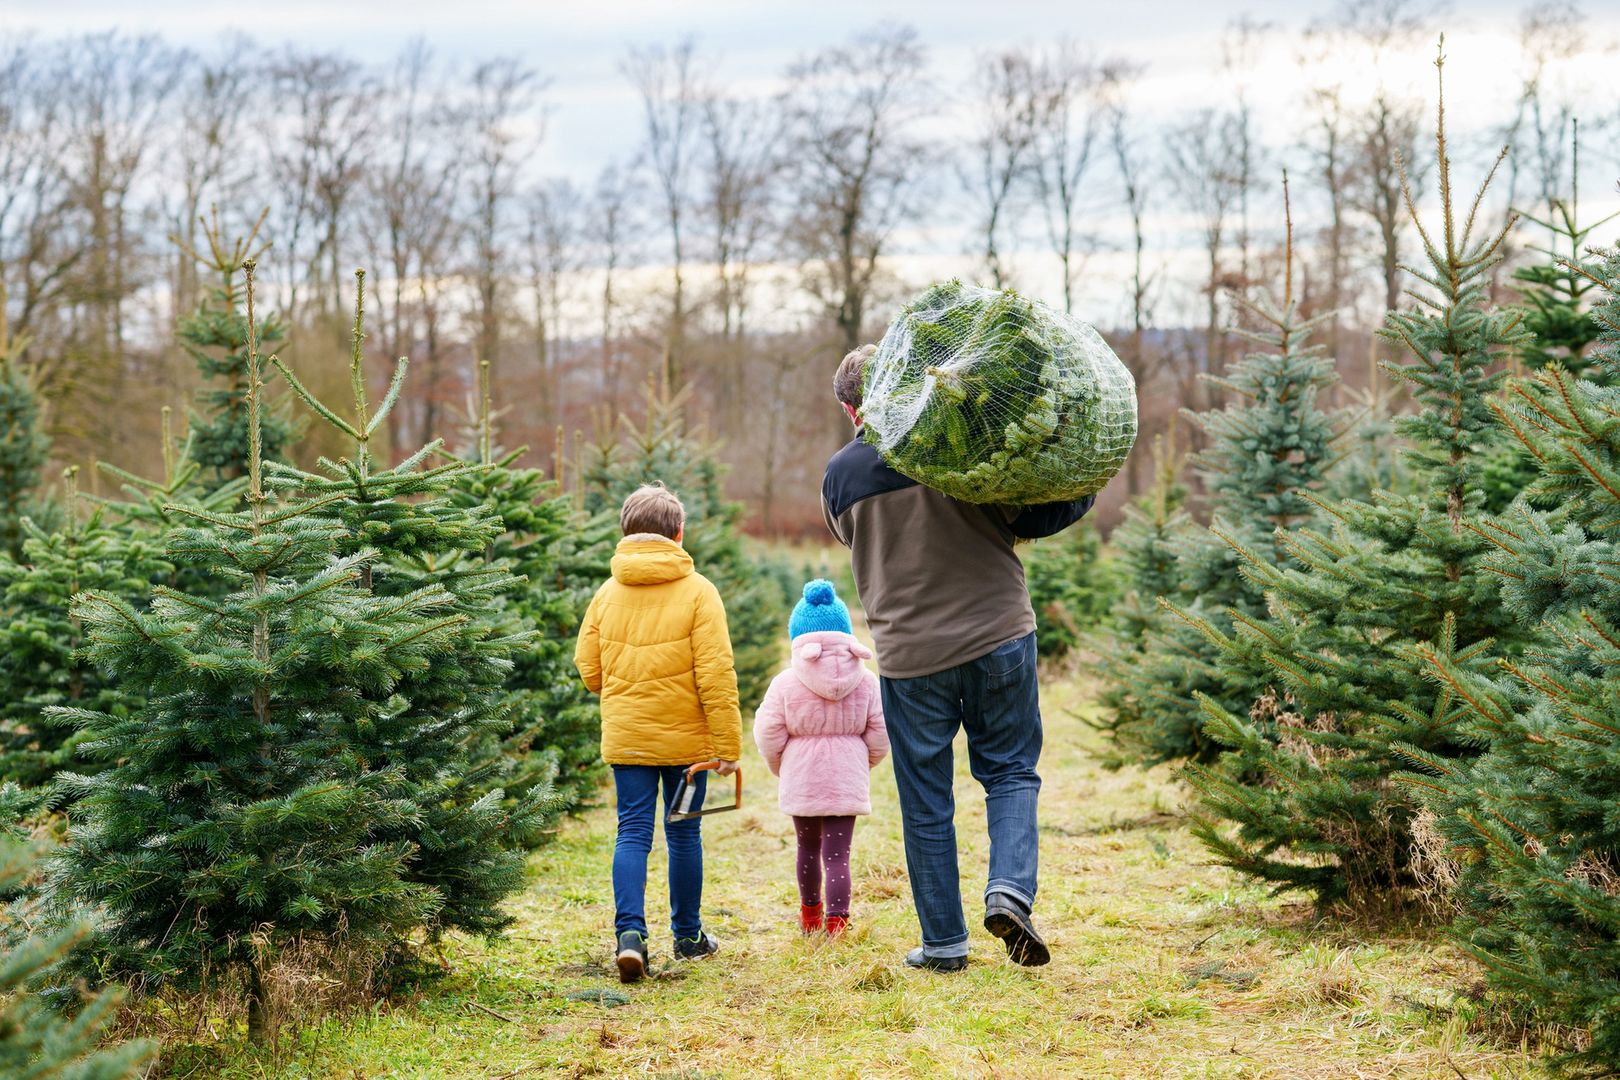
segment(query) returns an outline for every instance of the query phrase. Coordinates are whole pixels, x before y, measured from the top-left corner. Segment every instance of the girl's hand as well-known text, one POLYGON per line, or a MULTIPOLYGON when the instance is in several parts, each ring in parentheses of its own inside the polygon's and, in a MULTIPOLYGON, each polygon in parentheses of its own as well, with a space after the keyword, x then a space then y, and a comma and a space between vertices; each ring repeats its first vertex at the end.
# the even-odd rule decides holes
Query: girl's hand
POLYGON ((737 772, 739 765, 738 761, 720 761, 717 767, 714 771, 721 777, 729 776, 737 772))

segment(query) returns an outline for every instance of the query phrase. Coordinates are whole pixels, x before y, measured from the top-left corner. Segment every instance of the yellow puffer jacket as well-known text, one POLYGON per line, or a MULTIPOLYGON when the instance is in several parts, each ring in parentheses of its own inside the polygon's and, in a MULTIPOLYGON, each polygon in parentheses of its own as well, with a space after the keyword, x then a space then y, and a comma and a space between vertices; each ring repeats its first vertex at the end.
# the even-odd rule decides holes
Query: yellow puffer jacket
POLYGON ((632 536, 621 541, 611 562, 612 577, 595 595, 585 614, 576 648, 575 663, 588 688, 601 696, 602 756, 608 764, 683 765, 714 759, 736 761, 740 755, 741 723, 736 677, 723 602, 715 586, 694 570, 692 559, 677 543, 659 536, 632 536))

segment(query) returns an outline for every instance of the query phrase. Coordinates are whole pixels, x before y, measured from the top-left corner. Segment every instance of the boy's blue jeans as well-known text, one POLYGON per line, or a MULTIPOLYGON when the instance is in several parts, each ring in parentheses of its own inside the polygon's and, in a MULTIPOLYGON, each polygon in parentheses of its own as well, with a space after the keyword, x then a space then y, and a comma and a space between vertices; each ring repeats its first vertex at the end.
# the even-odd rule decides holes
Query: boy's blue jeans
MULTIPOLYGON (((616 935, 632 929, 646 937, 645 899, 648 857, 651 849, 660 786, 662 780, 672 931, 677 939, 695 939, 702 934, 700 910, 703 881, 701 818, 670 822, 667 817, 677 785, 685 771, 682 766, 613 765, 618 821, 612 868, 616 935)), ((701 808, 706 791, 707 772, 695 776, 696 797, 692 808, 701 808)))
POLYGON ((1033 633, 960 666, 913 679, 882 679, 882 698, 899 794, 909 878, 927 955, 939 957, 966 956, 968 939, 961 899, 956 840, 952 742, 959 728, 965 729, 971 773, 984 788, 990 841, 989 872, 986 896, 999 891, 1032 908, 1036 893, 1038 868, 1037 801, 1041 780, 1035 771, 1043 744, 1039 709, 1035 637, 1033 633))

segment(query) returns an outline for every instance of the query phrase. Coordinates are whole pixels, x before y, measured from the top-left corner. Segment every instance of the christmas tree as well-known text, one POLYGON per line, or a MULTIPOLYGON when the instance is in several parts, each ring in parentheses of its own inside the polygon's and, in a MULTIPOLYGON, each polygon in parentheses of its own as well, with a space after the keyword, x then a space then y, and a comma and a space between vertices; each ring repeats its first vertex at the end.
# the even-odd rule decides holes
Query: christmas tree
POLYGON ((508 688, 515 720, 505 748, 533 778, 510 778, 505 785, 509 796, 521 794, 543 771, 554 772, 558 796, 575 806, 589 797, 600 777, 600 719, 596 698, 583 687, 572 662, 574 643, 584 609, 607 570, 618 528, 615 514, 586 515, 539 470, 515 466, 523 451, 503 452, 496 443, 495 410, 489 396, 489 364, 481 363, 479 393, 468 438, 457 457, 481 465, 460 474, 450 497, 458 507, 490 506, 505 528, 480 556, 487 562, 500 561, 523 580, 500 598, 501 610, 536 634, 528 646, 515 652, 508 688))
POLYGON ((1107 622, 1119 598, 1120 582, 1114 563, 1103 555, 1101 539, 1089 522, 1083 521, 1055 536, 1033 542, 1020 548, 1019 553, 1036 618, 1038 651, 1043 658, 1059 658, 1067 655, 1107 622))
MULTIPOLYGON (((215 282, 195 311, 180 320, 176 334, 184 350, 195 362, 204 382, 197 394, 199 410, 191 416, 190 460, 211 471, 215 485, 246 476, 247 421, 246 404, 249 329, 242 308, 242 287, 239 278, 246 263, 262 254, 269 244, 254 246, 269 210, 265 211, 246 236, 226 241, 215 209, 212 222, 202 222, 207 251, 198 251, 174 240, 215 282)), ((261 450, 266 460, 280 460, 291 435, 290 425, 261 404, 261 450)), ((261 320, 251 333, 261 351, 270 353, 285 336, 285 326, 273 314, 261 320)))
POLYGON ((269 467, 273 486, 315 499, 315 513, 337 527, 339 556, 364 558, 358 585, 378 598, 409 605, 431 595, 438 646, 420 667, 402 671, 396 683, 375 698, 386 719, 356 728, 358 743, 371 763, 396 769, 415 787, 423 816, 399 835, 417 848, 409 878, 434 889, 441 905, 433 925, 491 933, 511 921, 496 905, 521 885, 522 847, 531 846, 559 809, 551 784, 555 766, 538 755, 507 753, 509 739, 524 723, 525 695, 507 692, 516 654, 534 649, 539 634, 524 613, 502 602, 527 584, 492 549, 506 529, 496 509, 486 502, 470 506, 454 497, 461 477, 489 466, 454 460, 438 465, 426 464, 442 453, 437 439, 392 468, 383 468, 370 445, 402 391, 408 363, 399 359, 385 398, 374 412, 368 399, 364 366, 364 271, 358 271, 350 364, 351 414, 347 418, 315 396, 279 358, 271 358, 290 387, 323 421, 353 443, 352 455, 334 462, 323 457, 314 473, 283 464, 269 467))
POLYGON ((52 706, 77 706, 125 717, 138 702, 87 662, 78 652, 84 641, 81 626, 68 612, 73 595, 92 589, 127 597, 140 595, 171 571, 159 548, 144 536, 105 526, 105 508, 97 508, 81 521, 74 481, 75 469, 66 472, 66 526, 49 533, 25 519, 22 562, 0 559, 0 744, 0 778, 34 786, 46 783, 63 767, 86 768, 73 757, 81 735, 47 713, 52 706))
MULTIPOLYGON (((1180 580, 1176 553, 1177 539, 1195 526, 1183 507, 1188 493, 1179 478, 1183 459, 1175 452, 1172 428, 1169 448, 1163 435, 1154 438, 1154 481, 1147 491, 1127 505, 1123 520, 1111 538, 1117 573, 1123 585, 1123 595, 1114 610, 1112 633, 1097 641, 1095 650, 1101 681, 1097 727, 1111 734, 1123 727, 1137 724, 1144 713, 1143 696, 1161 688, 1144 686, 1135 676, 1146 656, 1150 632, 1161 626, 1168 615, 1160 606, 1160 598, 1178 589, 1180 580)), ((1136 758, 1119 755, 1117 739, 1104 760, 1116 767, 1136 758)))
MULTIPOLYGON (((111 990, 84 1001, 72 1016, 58 1014, 37 992, 37 987, 85 935, 85 927, 75 926, 42 935, 24 934, 0 956, 0 1076, 22 1080, 130 1080, 142 1074, 156 1047, 147 1041, 131 1042, 97 1049, 122 1000, 123 994, 111 990)), ((0 836, 0 897, 14 893, 33 873, 35 857, 28 845, 11 836, 0 836)), ((5 924, 9 916, 0 911, 0 936, 9 941, 15 936, 5 924)))
POLYGON ((1337 382, 1333 361, 1309 341, 1325 316, 1304 318, 1294 293, 1291 212, 1286 212, 1285 268, 1282 296, 1239 301, 1259 330, 1238 329, 1260 347, 1215 380, 1233 403, 1222 409, 1188 415, 1208 437, 1209 447, 1192 459, 1216 512, 1211 530, 1182 529, 1167 545, 1176 578, 1161 600, 1178 618, 1151 618, 1137 657, 1131 667, 1115 666, 1108 673, 1120 682, 1113 696, 1127 699, 1127 708, 1112 724, 1123 757, 1151 764, 1171 760, 1212 758, 1217 748, 1201 731, 1198 697, 1207 696, 1229 708, 1245 709, 1264 694, 1269 680, 1246 669, 1223 665, 1220 645, 1202 630, 1209 623, 1227 632, 1236 613, 1252 617, 1265 611, 1260 586, 1239 572, 1231 539, 1279 563, 1284 557, 1278 535, 1311 515, 1310 492, 1319 489, 1334 459, 1334 444, 1349 425, 1346 416, 1321 409, 1318 397, 1337 382))
POLYGON ((786 647, 786 620, 791 607, 787 576, 777 564, 747 552, 736 530, 742 507, 725 499, 721 489, 722 469, 714 447, 686 428, 687 389, 672 395, 665 388, 649 384, 645 422, 639 426, 628 417, 620 417, 617 432, 604 426, 581 476, 586 510, 592 513, 617 512, 623 499, 641 485, 659 479, 680 497, 686 509, 685 545, 699 570, 716 585, 725 603, 741 698, 746 704, 760 701, 769 682, 779 669, 786 647))
POLYGON ((1603 379, 1584 378, 1556 358, 1520 382, 1498 412, 1537 466, 1529 501, 1558 507, 1545 513, 1521 503, 1503 517, 1479 526, 1494 548, 1486 563, 1500 578, 1503 602, 1517 621, 1540 629, 1545 643, 1519 657, 1500 657, 1493 671, 1464 664, 1436 649, 1423 650, 1431 674, 1458 701, 1462 736, 1486 743, 1488 752, 1474 760, 1454 760, 1416 746, 1405 749, 1424 772, 1404 777, 1433 813, 1430 857, 1460 914, 1455 929, 1497 986, 1520 996, 1553 1022, 1592 1029, 1588 1062, 1611 1068, 1620 1056, 1620 878, 1620 822, 1613 811, 1620 791, 1620 702, 1613 679, 1620 668, 1620 583, 1611 571, 1620 558, 1614 532, 1620 511, 1620 253, 1609 252, 1603 262, 1578 268, 1609 291, 1594 313, 1604 336, 1592 358, 1603 379))
MULTIPOLYGON (((355 544, 354 528, 374 513, 379 541, 402 529, 436 549, 445 535, 483 540, 491 530, 441 507, 432 475, 411 465, 373 473, 365 456, 331 466, 344 476, 301 491, 303 477, 285 470, 270 484, 259 441, 263 379, 252 333, 248 344, 245 509, 226 511, 175 505, 166 551, 215 587, 199 594, 161 585, 142 608, 110 593, 81 592, 72 609, 85 626, 88 656, 140 704, 127 717, 79 708, 57 713, 80 724, 108 767, 95 775, 63 778, 82 798, 68 842, 56 862, 55 886, 61 898, 99 909, 98 939, 82 958, 98 977, 138 974, 147 986, 239 988, 252 1038, 268 1037, 273 989, 289 965, 359 980, 421 928, 494 930, 504 922, 493 901, 519 887, 522 859, 502 841, 533 826, 502 807, 498 791, 467 804, 460 799, 470 738, 498 707, 472 693, 460 712, 427 712, 420 704, 453 698, 452 683, 489 682, 485 669, 506 659, 490 642, 471 655, 465 599, 437 581, 392 594, 374 584, 391 573, 379 549, 355 544), (473 857, 464 849, 475 840, 485 846, 473 857), (450 865, 468 880, 450 881, 450 865)), ((248 326, 254 326, 252 263, 244 267, 248 326)))
MULTIPOLYGON (((1544 217, 1523 213, 1522 218, 1548 233, 1547 245, 1530 245, 1542 260, 1516 269, 1513 274, 1525 309, 1524 325, 1530 336, 1516 359, 1523 370, 1536 371, 1556 363, 1574 376, 1602 382, 1608 378, 1602 366, 1592 364, 1586 354, 1600 333, 1589 309, 1597 291, 1596 262, 1586 255, 1591 236, 1599 228, 1620 217, 1617 213, 1586 225, 1580 221, 1578 194, 1579 142, 1572 137, 1572 157, 1575 163, 1569 199, 1551 199, 1544 217)), ((1483 482, 1489 511, 1500 512, 1521 495, 1537 477, 1537 462, 1518 440, 1508 440, 1492 450, 1485 465, 1483 482)))
POLYGON ((1481 452, 1498 434, 1487 398, 1501 384, 1500 361, 1525 341, 1519 314, 1490 304, 1489 274, 1506 232, 1473 236, 1484 189, 1461 221, 1453 204, 1442 95, 1437 126, 1441 231, 1434 235, 1419 221, 1407 192, 1428 265, 1414 269, 1416 309, 1391 314, 1382 333, 1410 353, 1408 363, 1388 369, 1409 383, 1420 410, 1397 421, 1419 489, 1415 494, 1376 493, 1368 502, 1322 503, 1326 527, 1288 531, 1280 539, 1288 563, 1234 531, 1223 531, 1251 581, 1268 594, 1269 617, 1234 611, 1232 634, 1206 620, 1200 626, 1222 649, 1233 678, 1270 679, 1276 692, 1239 710, 1203 696, 1207 734, 1227 749, 1216 766, 1189 766, 1185 774, 1200 794, 1195 831, 1221 862, 1280 887, 1308 890, 1321 902, 1399 902, 1411 880, 1411 804, 1389 781, 1403 761, 1394 748, 1403 743, 1444 758, 1473 756, 1478 744, 1457 731, 1462 705, 1429 677, 1413 646, 1423 646, 1466 666, 1495 640, 1512 650, 1525 639, 1497 600, 1495 578, 1483 564, 1488 544, 1473 527, 1484 500, 1479 485, 1481 452))
POLYGON ((10 335, 6 320, 4 286, 0 283, 0 557, 19 555, 22 546, 24 517, 39 513, 36 500, 42 469, 49 455, 49 442, 41 428, 37 395, 26 373, 16 359, 25 342, 10 335))

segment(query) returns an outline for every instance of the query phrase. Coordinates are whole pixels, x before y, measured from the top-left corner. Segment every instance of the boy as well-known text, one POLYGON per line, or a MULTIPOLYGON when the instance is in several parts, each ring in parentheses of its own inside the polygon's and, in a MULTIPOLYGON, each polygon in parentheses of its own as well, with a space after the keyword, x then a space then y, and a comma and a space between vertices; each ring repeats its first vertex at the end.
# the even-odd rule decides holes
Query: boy
MULTIPOLYGON (((676 957, 687 960, 712 955, 719 946, 702 928, 700 910, 703 875, 700 817, 671 823, 668 815, 676 785, 690 764, 719 759, 722 777, 735 773, 740 752, 741 722, 736 679, 724 605, 714 585, 696 571, 683 546, 685 509, 676 495, 657 482, 631 493, 621 508, 622 539, 611 562, 612 577, 595 593, 582 622, 574 661, 589 690, 601 696, 602 757, 613 769, 619 823, 612 866, 618 967, 622 982, 637 982, 647 972, 648 952, 644 907, 647 868, 660 782, 663 786, 672 926, 676 957)), ((702 805, 706 773, 697 773, 695 808, 702 805)))

